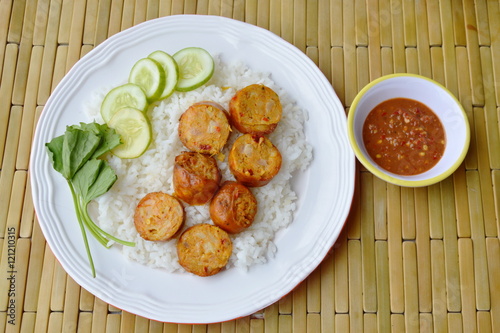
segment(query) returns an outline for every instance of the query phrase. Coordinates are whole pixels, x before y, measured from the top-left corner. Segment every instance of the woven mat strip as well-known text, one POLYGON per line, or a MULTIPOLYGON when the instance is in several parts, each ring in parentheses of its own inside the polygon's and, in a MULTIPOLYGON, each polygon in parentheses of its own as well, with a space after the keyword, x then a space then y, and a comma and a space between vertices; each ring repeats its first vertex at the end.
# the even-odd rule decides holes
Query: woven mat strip
MULTIPOLYGON (((497 237, 500 232, 500 138, 498 122, 500 111, 500 41, 499 2, 415 1, 390 0, 368 1, 274 1, 266 0, 232 1, 201 0, 196 2, 171 0, 141 1, 128 0, 48 1, 4 1, 0 2, 0 163, 0 231, 4 234, 11 228, 16 230, 17 305, 24 310, 19 317, 22 331, 96 331, 233 332, 346 331, 431 330, 441 331, 500 330, 500 267, 500 244, 497 237), (268 29, 292 43, 309 56, 331 82, 347 112, 356 94, 365 84, 382 75, 397 72, 417 73, 433 78, 451 90, 463 105, 471 125, 471 147, 465 161, 452 177, 428 188, 408 189, 384 183, 360 166, 352 213, 337 243, 319 267, 288 296, 252 316, 221 324, 193 326, 157 323, 122 311, 101 301, 77 285, 64 271, 46 244, 34 214, 28 170, 31 141, 37 120, 51 92, 75 62, 108 37, 137 24, 156 17, 177 14, 206 14, 230 17, 268 29)), ((8 295, 0 292, 0 327, 6 327, 8 295)), ((0 238, 2 254, 7 253, 8 242, 0 238)), ((1 255, 0 268, 7 268, 7 256, 1 255)), ((8 290, 7 279, 0 282, 0 290, 8 290)))

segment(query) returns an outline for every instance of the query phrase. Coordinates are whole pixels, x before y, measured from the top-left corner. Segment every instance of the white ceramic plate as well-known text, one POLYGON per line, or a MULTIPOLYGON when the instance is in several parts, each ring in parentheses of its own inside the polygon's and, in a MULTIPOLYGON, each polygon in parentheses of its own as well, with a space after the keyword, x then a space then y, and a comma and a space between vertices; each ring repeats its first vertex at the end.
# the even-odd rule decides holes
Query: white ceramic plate
POLYGON ((344 110, 331 85, 313 62, 295 47, 268 31, 245 23, 221 17, 184 15, 166 17, 146 22, 111 37, 82 58, 61 81, 47 102, 37 127, 30 166, 34 204, 42 230, 53 252, 69 275, 84 288, 102 300, 126 311, 158 321, 182 323, 208 323, 225 321, 251 314, 275 302, 288 293, 318 266, 338 237, 349 212, 354 188, 355 160, 347 138, 346 121, 344 110), (117 246, 106 250, 91 238, 90 243, 98 277, 92 278, 68 187, 63 177, 52 169, 43 144, 64 132, 67 125, 90 121, 84 113, 83 106, 99 87, 113 86, 126 79, 128 71, 137 60, 158 49, 171 53, 188 46, 203 47, 213 54, 220 54, 227 59, 238 59, 249 65, 253 70, 272 73, 272 79, 288 92, 309 115, 306 130, 307 139, 313 146, 314 160, 305 173, 298 173, 294 179, 294 188, 299 195, 298 207, 293 223, 276 237, 277 255, 266 264, 255 265, 247 273, 236 269, 229 269, 211 277, 204 278, 185 273, 172 274, 127 260, 117 246))

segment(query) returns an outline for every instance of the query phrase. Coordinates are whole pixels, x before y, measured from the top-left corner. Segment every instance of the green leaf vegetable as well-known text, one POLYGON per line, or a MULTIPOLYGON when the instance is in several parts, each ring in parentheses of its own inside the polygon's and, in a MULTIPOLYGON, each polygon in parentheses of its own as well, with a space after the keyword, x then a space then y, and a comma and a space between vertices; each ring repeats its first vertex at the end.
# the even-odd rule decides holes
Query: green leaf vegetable
POLYGON ((108 191, 115 182, 117 177, 114 171, 109 165, 107 161, 99 158, 120 144, 120 136, 105 124, 94 123, 80 123, 80 125, 68 126, 64 134, 55 138, 46 145, 50 161, 55 170, 62 174, 67 181, 71 191, 78 221, 80 226, 93 277, 96 276, 95 269, 86 233, 85 228, 105 247, 109 248, 113 242, 128 246, 135 246, 135 243, 121 240, 104 231, 93 222, 88 212, 88 206, 90 202, 108 191))

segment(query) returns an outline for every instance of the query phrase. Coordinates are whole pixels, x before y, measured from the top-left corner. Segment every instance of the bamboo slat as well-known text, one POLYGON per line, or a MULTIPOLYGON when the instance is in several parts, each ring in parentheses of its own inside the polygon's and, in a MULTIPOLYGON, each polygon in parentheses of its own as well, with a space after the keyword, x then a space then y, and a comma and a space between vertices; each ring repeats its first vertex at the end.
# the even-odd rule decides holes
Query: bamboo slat
MULTIPOLYGON (((273 304, 265 309, 264 308, 263 314, 263 318, 265 318, 264 323, 264 327, 265 331, 275 332, 278 330, 279 324, 279 302, 273 304)), ((218 330, 218 329, 219 328, 214 325, 209 326, 209 328, 214 332, 218 330)))
MULTIPOLYGON (((379 0, 378 3, 379 10, 378 13, 369 12, 369 15, 378 15, 378 19, 380 24, 380 42, 382 47, 390 47, 392 44, 392 34, 391 7, 390 0, 379 0)), ((375 4, 368 3, 367 6, 371 5, 375 6, 375 4)), ((371 10, 368 7, 367 9, 369 11, 371 10)))
POLYGON ((91 327, 92 321, 92 313, 86 312, 80 312, 79 314, 77 332, 82 332, 88 333, 92 332, 92 325, 91 327))
POLYGON ((494 332, 500 329, 500 303, 497 297, 495 297, 500 291, 500 268, 498 264, 500 261, 500 243, 498 239, 490 238, 486 240, 486 247, 488 259, 488 271, 490 283, 491 306, 492 332, 494 332))
POLYGON ((46 33, 47 29, 48 17, 50 2, 49 0, 40 0, 37 5, 35 23, 34 21, 33 42, 33 46, 43 46, 45 42, 46 33))
POLYGON ((83 44, 93 44, 94 42, 95 30, 97 22, 97 17, 99 5, 99 0, 88 0, 86 4, 85 13, 85 20, 82 39, 83 44))
POLYGON ((317 313, 321 312, 321 270, 322 269, 318 268, 313 271, 309 278, 306 282, 307 286, 307 301, 306 299, 307 310, 306 308, 307 313, 317 313))
POLYGON ((388 240, 388 253, 389 261, 390 283, 391 312, 396 313, 404 313, 404 288, 402 253, 402 232, 401 219, 400 188, 390 184, 388 187, 388 240))
POLYGON ((281 315, 286 314, 291 314, 292 312, 292 294, 287 294, 289 295, 286 295, 278 301, 279 310, 279 314, 281 315))
POLYGON ((294 25, 293 29, 294 33, 293 40, 293 44, 302 51, 304 52, 307 45, 306 38, 306 8, 307 0, 295 0, 294 3, 294 14, 293 19, 294 25))
POLYGON ((345 105, 344 75, 344 71, 343 67, 344 59, 342 48, 338 47, 331 47, 331 69, 332 85, 336 92, 338 96, 341 103, 345 105))
POLYGON ((335 317, 335 326, 337 331, 342 332, 346 332, 350 331, 349 320, 349 315, 347 314, 337 314, 335 317))
POLYGON ((361 177, 361 182, 367 185, 362 187, 361 195, 360 199, 364 202, 370 203, 361 207, 361 220, 371 223, 363 223, 361 226, 361 233, 360 237, 361 253, 363 260, 363 264, 361 268, 362 272, 361 276, 363 284, 362 288, 363 302, 363 311, 373 313, 377 312, 377 295, 375 257, 375 240, 373 220, 373 175, 364 172, 361 177))
POLYGON ((11 106, 11 98, 13 89, 13 85, 15 73, 15 67, 17 59, 17 47, 13 44, 8 44, 6 47, 4 66, 2 74, 2 84, 0 87, 0 143, 1 147, 0 152, 0 164, 3 164, 3 160, 6 153, 6 147, 7 131, 11 106))
POLYGON ((35 326, 36 315, 37 314, 28 312, 23 314, 22 323, 20 327, 20 331, 21 333, 25 333, 34 332, 35 326))
POLYGON ((61 4, 55 0, 50 3, 49 9, 48 20, 44 48, 42 64, 40 76, 40 81, 45 83, 39 85, 38 90, 37 105, 44 105, 49 97, 51 90, 51 84, 47 84, 51 82, 54 74, 54 67, 57 50, 57 36, 59 29, 59 24, 61 8, 61 4))
MULTIPOLYGON (((0 19, 1 17, 0 24, 0 69, 3 68, 3 64, 7 45, 7 38, 9 30, 10 17, 12 6, 12 1, 2 1, 0 4, 0 19)), ((2 77, 2 73, 0 70, 0 80, 2 77)))
POLYGON ((63 313, 59 312, 52 312, 49 317, 47 332, 62 332, 62 328, 63 313))
MULTIPOLYGON (((361 210, 359 206, 352 210, 346 222, 348 226, 346 229, 347 233, 347 239, 360 239, 361 221, 361 210)), ((360 181, 356 177, 353 197, 355 198, 355 202, 359 204, 360 200, 359 199, 361 194, 361 190, 360 181)))
POLYGON ((406 47, 412 47, 416 46, 416 34, 415 19, 416 21, 415 14, 415 3, 411 1, 402 1, 402 5, 404 24, 404 39, 406 47))
POLYGON ((356 62, 355 29, 354 30, 355 22, 355 17, 354 2, 344 2, 342 7, 343 11, 343 45, 342 43, 344 54, 344 80, 345 94, 344 105, 349 107, 357 92, 357 84, 356 77, 357 79, 356 62))
POLYGON ((321 325, 325 331, 334 331, 335 297, 335 269, 332 252, 330 252, 320 266, 321 270, 320 293, 321 293, 320 300, 321 325))
POLYGON ((25 289, 30 250, 30 243, 29 239, 18 239, 16 246, 16 256, 15 275, 16 283, 15 297, 11 298, 15 300, 16 312, 16 317, 17 325, 11 325, 6 327, 6 332, 15 332, 20 328, 23 321, 24 314, 22 310, 23 308, 25 297, 25 289))
POLYGON ((71 277, 67 277, 66 293, 65 295, 63 313, 64 313, 63 320, 63 331, 71 331, 75 329, 78 325, 79 305, 80 287, 71 277))
POLYGON ((418 284, 417 277, 417 264, 416 253, 417 255, 416 247, 414 242, 403 242, 403 249, 404 271, 404 284, 405 302, 404 306, 406 332, 416 332, 420 331, 419 324, 421 323, 417 319, 419 315, 419 305, 418 289, 414 286, 418 284))
POLYGON ((419 74, 428 77, 432 76, 431 64, 430 57, 430 39, 428 34, 426 28, 428 24, 428 17, 426 9, 425 4, 421 2, 416 2, 415 14, 418 19, 416 21, 416 43, 419 61, 419 74))
POLYGON ((411 47, 405 49, 406 65, 406 72, 408 73, 417 74, 419 73, 418 62, 418 55, 416 49, 417 48, 411 47))
POLYGON ((12 104, 22 104, 24 100, 24 96, 26 92, 26 84, 32 49, 33 32, 36 13, 36 1, 27 1, 24 16, 22 20, 24 22, 22 30, 22 37, 19 44, 19 51, 12 99, 12 104))
POLYGON ((270 12, 269 14, 270 6, 270 1, 268 0, 258 0, 257 3, 257 18, 256 25, 265 29, 269 30, 269 20, 270 12))
POLYGON ((486 247, 485 242, 485 232, 483 220, 482 204, 479 195, 481 192, 480 177, 477 171, 470 171, 467 173, 468 191, 471 213, 471 221, 473 222, 471 226, 471 238, 474 250, 474 263, 473 267, 475 275, 476 291, 476 308, 479 310, 489 310, 490 306, 489 281, 487 277, 486 247))
POLYGON ((146 15, 146 20, 154 19, 159 17, 159 0, 150 0, 152 1, 148 1, 146 15))
POLYGON ((354 20, 355 28, 355 34, 356 38, 355 42, 357 46, 367 46, 368 42, 368 33, 367 20, 366 1, 355 0, 354 3, 354 8, 355 22, 354 20))
POLYGON ((394 73, 394 65, 392 60, 393 58, 393 52, 392 48, 386 47, 385 47, 381 49, 382 65, 382 75, 386 75, 394 73))
MULTIPOLYGON (((448 316, 448 327, 450 332, 455 332, 459 333, 463 332, 462 317, 463 316, 459 313, 449 313, 448 316)), ((432 331, 432 327, 430 327, 427 331, 432 331)))
POLYGON ((69 44, 70 40, 70 34, 72 23, 72 18, 73 8, 75 4, 75 1, 62 1, 61 8, 60 24, 60 28, 58 32, 58 44, 69 44))
MULTIPOLYGON (((492 173, 492 179, 495 202, 495 209, 496 215, 497 217, 500 212, 500 174, 498 170, 493 170, 492 173)), ((499 222, 497 218, 497 226, 500 234, 500 220, 499 222)))
POLYGON ((78 1, 74 3, 71 19, 71 28, 69 32, 68 53, 66 64, 66 71, 70 71, 69 70, 80 58, 80 52, 82 45, 83 31, 84 27, 85 17, 82 13, 85 13, 85 9, 86 1, 78 1))
POLYGON ((241 0, 235 0, 233 3, 233 19, 239 20, 240 21, 244 21, 245 13, 245 9, 244 4, 245 6, 245 1, 241 0))
POLYGON ((217 6, 217 2, 215 2, 215 5, 212 1, 212 8, 213 9, 209 10, 209 0, 204 0, 200 1, 197 1, 196 6, 196 14, 205 14, 210 13, 216 15, 218 14, 214 13, 211 13, 211 11, 216 11, 215 7, 217 6))
POLYGON ((387 240, 387 208, 386 183, 376 177, 373 177, 373 192, 374 225, 374 234, 375 240, 387 240))
POLYGON ((357 332, 361 332, 363 329, 363 293, 361 259, 361 248, 359 240, 349 240, 347 246, 348 250, 348 271, 349 301, 349 323, 350 329, 357 332))
POLYGON ((453 21, 453 25, 455 45, 462 46, 466 45, 465 26, 464 20, 463 5, 462 1, 452 1, 451 5, 452 7, 453 21))
POLYGON ((447 310, 446 287, 446 281, 445 260, 443 241, 441 240, 431 240, 431 250, 432 272, 432 278, 433 312, 433 320, 435 331, 448 331, 447 324, 447 310))
POLYGON ((83 288, 81 288, 80 291, 79 305, 79 309, 82 311, 92 311, 93 309, 94 303, 94 299, 95 297, 93 295, 83 288))
POLYGON ((473 3, 468 1, 464 1, 464 19, 466 26, 467 49, 469 53, 469 62, 471 77, 471 84, 473 95, 473 105, 477 106, 484 105, 484 88, 482 84, 481 69, 479 51, 479 43, 477 23, 477 17, 473 3))
MULTIPOLYGON (((486 149, 478 149, 479 153, 478 158, 478 173, 481 184, 481 194, 483 202, 484 226, 484 232, 486 236, 496 236, 497 234, 496 224, 494 216, 494 205, 489 163, 489 155, 486 149)), ((478 148, 488 146, 486 133, 487 129, 487 121, 485 115, 485 110, 480 108, 474 108, 474 116, 476 127, 476 144, 478 148)))
POLYGON ((293 301, 292 308, 292 320, 293 330, 298 331, 306 331, 307 303, 307 284, 303 282, 296 287, 292 294, 292 303, 293 301))
POLYGON ((415 226, 416 223, 415 218, 415 207, 414 190, 411 188, 401 188, 401 216, 402 232, 402 236, 403 240, 414 240, 415 238, 416 227, 415 226))
MULTIPOLYGON (((9 124, 6 141, 5 157, 2 164, 2 172, 0 175, 0 189, 6 189, 2 194, 2 199, 0 202, 0 234, 6 235, 6 227, 9 222, 9 210, 14 193, 16 193, 21 189, 17 190, 13 189, 15 174, 15 161, 17 154, 16 146, 19 139, 19 130, 22 117, 21 118, 22 108, 19 106, 13 106, 10 112, 9 124)), ((16 229, 16 234, 19 232, 16 229)))
POLYGON ((376 263, 377 270, 376 274, 377 290, 377 328, 379 332, 385 332, 390 330, 391 324, 390 295, 390 280, 388 258, 388 247, 386 241, 375 241, 376 263))
POLYGON ((393 67, 395 73, 405 72, 406 70, 404 54, 405 50, 404 39, 404 21, 402 5, 402 0, 395 0, 391 2, 391 7, 392 35, 393 67))
POLYGON ((448 14, 453 11, 452 9, 450 1, 441 1, 440 3, 442 32, 443 36, 443 56, 445 60, 444 62, 445 76, 446 87, 455 95, 459 94, 458 93, 456 84, 457 82, 456 74, 457 76, 456 63, 454 42, 453 33, 453 21, 452 23, 453 16, 448 14))
POLYGON ((31 148, 31 143, 35 125, 37 98, 43 52, 43 47, 37 46, 32 49, 29 69, 26 86, 26 94, 24 100, 24 106, 21 125, 20 138, 18 146, 18 151, 16 163, 16 169, 27 170, 29 162, 29 156, 31 148))
POLYGON ((52 293, 50 297, 51 301, 50 306, 51 311, 55 311, 62 312, 64 308, 64 299, 66 288, 66 281, 68 277, 64 270, 58 261, 56 261, 54 267, 54 273, 52 283, 52 293))
POLYGON ((26 5, 26 0, 21 0, 19 1, 14 1, 12 5, 12 10, 10 18, 10 23, 8 33, 7 41, 13 43, 19 43, 21 38, 21 34, 23 23, 24 23, 23 18, 26 5))
POLYGON ((476 318, 475 317, 476 311, 475 288, 475 283, 473 270, 469 269, 474 265, 473 260, 473 245, 470 239, 465 238, 458 241, 458 246, 460 262, 460 278, 461 296, 463 303, 462 312, 464 330, 467 331, 474 330, 476 318))
POLYGON ((94 45, 98 45, 108 37, 108 25, 110 14, 111 0, 104 0, 99 2, 99 7, 98 5, 96 24, 95 30, 94 45))
POLYGON ((30 296, 25 298, 24 311, 28 312, 36 312, 40 292, 45 252, 45 239, 37 221, 35 221, 33 233, 31 239, 31 250, 29 258, 30 258, 26 286, 26 295, 30 296))
POLYGON ((443 209, 443 238, 446 261, 446 268, 447 304, 448 311, 457 312, 461 311, 461 303, 459 287, 460 283, 458 269, 458 257, 457 232, 455 212, 455 207, 452 195, 453 191, 453 180, 449 177, 441 183, 441 190, 443 209))
POLYGON ((0 0, 0 332, 142 332, 185 333, 338 332, 500 332, 500 101, 500 1, 436 0, 197 0, 81 0, 0 0), (165 16, 182 14, 217 15, 251 23, 274 33, 295 46, 314 62, 332 85, 347 114, 357 93, 369 82, 383 75, 402 72, 419 74, 433 79, 447 87, 462 105, 470 124, 471 144, 465 160, 451 176, 437 184, 420 188, 399 187, 380 180, 358 163, 351 211, 337 242, 313 273, 279 301, 249 316, 222 323, 195 325, 156 322, 109 305, 82 288, 64 271, 46 242, 34 210, 29 166, 32 143, 37 122, 52 91, 76 62, 108 37, 145 21, 165 16), (11 324, 10 302, 14 303, 15 325, 11 324), (11 284, 10 276, 15 267, 15 282, 11 284))
POLYGON ((40 286, 44 286, 39 289, 38 297, 38 301, 36 304, 36 314, 35 331, 42 332, 47 331, 49 317, 50 315, 50 297, 52 286, 52 280, 54 272, 54 268, 55 258, 50 248, 46 244, 45 251, 42 273, 40 281, 40 286))
MULTIPOLYGON (((268 30, 279 36, 281 33, 280 27, 281 25, 281 1, 271 1, 269 5, 269 26, 268 30)), ((232 6, 222 6, 220 15, 226 17, 230 17, 232 10, 232 6)), ((325 45, 329 45, 329 43, 325 43, 325 45)), ((323 26, 325 25, 320 25, 323 26)))
MULTIPOLYGON (((135 11, 135 0, 125 0, 123 4, 122 11, 120 14, 118 11, 117 16, 121 16, 121 26, 117 28, 119 29, 116 31, 119 31, 124 30, 133 26, 134 15, 135 11)), ((113 12, 113 6, 112 8, 112 14, 113 12)), ((109 34, 108 37, 110 36, 109 34)))
POLYGON ((500 144, 499 127, 494 124, 498 122, 498 115, 496 111, 496 102, 495 98, 493 71, 492 64, 491 51, 487 48, 482 47, 480 50, 481 60, 483 71, 483 79, 485 87, 491 87, 484 90, 485 96, 485 101, 484 110, 486 122, 487 138, 488 148, 487 150, 491 169, 500 169, 500 155, 497 151, 500 144))
POLYGON ((347 242, 347 238, 341 234, 338 241, 334 251, 335 281, 335 307, 336 313, 348 313, 348 297, 349 293, 348 286, 348 273, 347 242))
MULTIPOLYGON (((160 0, 159 7, 159 16, 161 17, 171 15, 171 0, 160 0)), ((198 13, 201 14, 203 13, 198 13)), ((201 0, 200 2, 202 2, 201 0)))
POLYGON ((437 45, 441 45, 442 41, 440 20, 441 18, 439 4, 439 0, 430 0, 427 5, 428 21, 429 26, 428 29, 430 45, 434 46, 437 45))
POLYGON ((431 267, 430 242, 429 219, 429 209, 427 205, 428 199, 428 193, 426 188, 415 189, 415 216, 416 222, 415 240, 417 256, 418 282, 419 304, 420 313, 430 313, 432 310, 432 288, 431 267))

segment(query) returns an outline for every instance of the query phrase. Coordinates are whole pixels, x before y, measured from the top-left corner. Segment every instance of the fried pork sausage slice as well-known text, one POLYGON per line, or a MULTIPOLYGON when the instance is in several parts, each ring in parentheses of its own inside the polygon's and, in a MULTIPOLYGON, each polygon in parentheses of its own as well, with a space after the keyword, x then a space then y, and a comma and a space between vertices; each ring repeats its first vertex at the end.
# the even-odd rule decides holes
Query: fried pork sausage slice
POLYGON ((177 252, 180 265, 190 272, 203 277, 216 274, 222 270, 226 265, 232 253, 232 244, 231 240, 226 232, 217 226, 209 224, 197 224, 184 231, 180 237, 177 244, 177 252))
POLYGON ((178 199, 168 194, 161 192, 152 192, 142 198, 136 208, 134 216, 134 223, 136 229, 142 238, 151 241, 164 241, 173 237, 181 227, 185 219, 185 213, 182 205, 178 199))
POLYGON ((231 127, 229 121, 229 116, 221 105, 211 102, 201 102, 192 105, 180 116, 178 131, 179 137, 184 146, 190 150, 196 152, 214 155, 220 152, 226 143, 229 137, 231 131, 231 127))
POLYGON ((229 106, 229 111, 233 126, 241 132, 250 134, 265 135, 274 131, 281 119, 282 113, 282 106, 278 96, 273 90, 266 86, 259 84, 253 84, 238 91, 231 100, 229 106))
POLYGON ((219 188, 221 179, 221 174, 215 159, 211 156, 194 152, 182 152, 180 155, 176 156, 174 165, 173 178, 173 183, 175 195, 182 200, 191 205, 202 205, 208 202, 219 188))
POLYGON ((211 200, 209 210, 212 221, 218 226, 227 232, 233 234, 238 233, 247 228, 252 224, 257 212, 257 200, 251 191, 245 186, 237 182, 231 181, 226 181, 211 200))
POLYGON ((230 151, 228 159, 229 167, 236 180, 246 186, 253 187, 258 187, 263 186, 270 182, 277 174, 281 168, 282 158, 281 154, 269 139, 263 136, 244 134, 236 139, 230 151))

